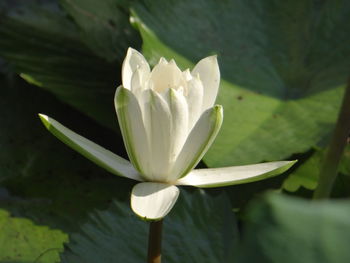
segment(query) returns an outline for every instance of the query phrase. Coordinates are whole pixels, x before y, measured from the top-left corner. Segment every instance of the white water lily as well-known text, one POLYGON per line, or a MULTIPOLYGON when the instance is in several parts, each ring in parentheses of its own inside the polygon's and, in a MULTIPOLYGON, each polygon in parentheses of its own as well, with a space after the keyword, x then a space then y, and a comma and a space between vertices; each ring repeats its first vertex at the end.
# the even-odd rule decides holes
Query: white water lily
POLYGON ((122 75, 123 85, 117 89, 115 97, 115 106, 126 149, 131 163, 87 139, 73 132, 48 116, 40 114, 40 118, 48 129, 61 140, 88 158, 112 173, 142 182, 134 186, 131 196, 131 207, 136 214, 145 219, 152 220, 158 220, 162 218, 171 210, 179 195, 179 190, 175 185, 187 185, 199 187, 216 187, 256 181, 276 175, 285 171, 294 164, 294 161, 283 161, 241 166, 206 169, 194 169, 210 146, 217 134, 221 126, 223 118, 223 111, 221 105, 214 105, 219 87, 220 73, 216 56, 207 57, 198 62, 192 71, 188 69, 183 72, 179 69, 174 60, 168 61, 162 58, 152 70, 142 54, 130 47, 123 64, 122 75))

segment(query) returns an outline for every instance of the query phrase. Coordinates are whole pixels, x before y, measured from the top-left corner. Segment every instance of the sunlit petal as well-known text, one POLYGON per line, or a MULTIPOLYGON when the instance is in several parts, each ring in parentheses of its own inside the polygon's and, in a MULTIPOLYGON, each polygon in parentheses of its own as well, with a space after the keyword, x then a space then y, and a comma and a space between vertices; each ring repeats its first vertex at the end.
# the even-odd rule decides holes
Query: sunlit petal
POLYGON ((170 88, 175 88, 175 89, 180 86, 184 86, 186 83, 185 79, 181 71, 177 66, 175 62, 173 60, 168 63, 164 61, 156 65, 153 69, 151 73, 150 80, 152 82, 153 86, 153 90, 159 93, 161 93, 165 91, 170 88))
POLYGON ((280 161, 276 162, 272 162, 249 165, 239 166, 226 167, 222 168, 200 169, 195 170, 191 171, 188 175, 182 178, 177 181, 177 185, 190 185, 200 187, 215 187, 232 185, 252 182, 261 180, 272 177, 276 175, 280 174, 289 169, 296 161, 280 161))
POLYGON ((162 96, 156 92, 152 90, 148 90, 148 101, 145 102, 144 121, 147 127, 146 131, 148 135, 151 150, 149 156, 151 163, 151 167, 152 171, 149 177, 156 181, 166 181, 166 177, 169 172, 170 163, 171 145, 172 138, 170 137, 172 125, 172 118, 169 106, 162 96))
POLYGON ((189 128, 191 129, 199 118, 202 112, 203 96, 203 86, 201 81, 196 77, 195 77, 188 82, 188 87, 187 102, 189 114, 189 128))
POLYGON ((221 126, 223 118, 223 113, 221 105, 216 105, 203 113, 189 135, 177 159, 173 169, 172 175, 176 178, 182 177, 192 170, 198 163, 204 155, 212 143, 216 136, 221 126))
POLYGON ((122 80, 124 88, 131 90, 131 82, 132 76, 136 69, 139 68, 143 68, 144 72, 145 71, 151 72, 148 64, 143 55, 136 50, 131 48, 129 48, 127 52, 126 58, 124 60, 122 67, 122 80))
POLYGON ((218 92, 220 81, 220 73, 218 64, 216 56, 210 56, 199 61, 196 65, 192 71, 192 75, 195 76, 198 74, 202 83, 204 87, 203 104, 203 111, 213 106, 215 102, 218 92))
POLYGON ((166 184, 158 183, 147 182, 138 184, 132 189, 131 200, 131 207, 134 212, 140 217, 145 220, 159 220, 166 216, 170 211, 176 202, 179 194, 179 189, 175 186, 166 184))
POLYGON ((150 150, 146 132, 145 128, 143 124, 142 115, 138 102, 136 98, 132 92, 122 87, 119 87, 116 92, 115 97, 115 106, 118 118, 120 128, 122 132, 123 137, 125 146, 129 157, 131 161, 137 170, 144 176, 150 173, 150 159, 149 161, 150 150))
POLYGON ((114 174, 136 180, 143 181, 138 172, 134 168, 131 163, 117 155, 106 149, 87 139, 72 131, 53 119, 43 114, 39 114, 39 116, 45 126, 50 132, 67 145, 81 154, 103 168, 114 174))

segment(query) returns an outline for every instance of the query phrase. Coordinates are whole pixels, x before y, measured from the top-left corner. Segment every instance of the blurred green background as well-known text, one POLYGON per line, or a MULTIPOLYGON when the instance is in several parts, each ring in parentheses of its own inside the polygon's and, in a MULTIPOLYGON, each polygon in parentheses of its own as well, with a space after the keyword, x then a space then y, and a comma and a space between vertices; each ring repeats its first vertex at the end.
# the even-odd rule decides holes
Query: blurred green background
MULTIPOLYGON (((200 165, 204 167, 218 167, 288 159, 299 159, 298 164, 286 174, 265 181, 221 189, 201 190, 185 188, 175 208, 166 219, 164 233, 164 262, 350 262, 350 256, 346 248, 350 241, 350 201, 340 200, 317 204, 308 200, 317 184, 319 167, 336 120, 347 77, 350 71, 350 1, 344 0, 263 0, 192 0, 150 0, 138 1, 116 0, 0 0, 0 263, 63 262, 145 262, 147 242, 147 224, 132 214, 128 205, 132 182, 112 175, 93 164, 64 145, 46 131, 36 113, 45 113, 82 135, 127 159, 113 106, 115 88, 121 84, 121 65, 128 47, 139 49, 153 66, 161 56, 174 59, 182 69, 191 68, 198 60, 211 54, 218 54, 222 79, 217 103, 224 106, 224 124, 215 142, 200 165), (262 194, 268 190, 279 193, 262 194)), ((350 194, 350 146, 347 146, 332 195, 336 198, 347 198, 350 194)))

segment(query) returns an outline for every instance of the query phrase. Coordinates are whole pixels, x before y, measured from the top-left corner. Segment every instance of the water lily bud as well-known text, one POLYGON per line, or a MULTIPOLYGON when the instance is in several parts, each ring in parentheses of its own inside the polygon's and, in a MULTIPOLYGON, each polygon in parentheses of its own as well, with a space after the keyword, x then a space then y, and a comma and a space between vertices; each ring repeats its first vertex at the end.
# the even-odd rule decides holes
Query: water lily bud
POLYGON ((131 207, 136 214, 145 220, 160 220, 168 214, 176 202, 179 194, 179 190, 176 185, 188 185, 198 187, 217 187, 252 182, 275 176, 289 169, 296 161, 283 161, 231 167, 204 169, 194 169, 212 143, 220 128, 223 120, 223 108, 219 105, 214 105, 219 87, 220 73, 216 56, 210 56, 199 61, 191 72, 188 68, 182 72, 173 60, 160 59, 158 64, 151 70, 149 65, 141 53, 129 47, 122 69, 122 79, 123 85, 118 88, 115 95, 115 106, 126 149, 131 163, 119 156, 72 131, 53 119, 43 114, 38 114, 48 130, 69 146, 113 174, 135 180, 140 182, 133 187, 131 197, 131 207))

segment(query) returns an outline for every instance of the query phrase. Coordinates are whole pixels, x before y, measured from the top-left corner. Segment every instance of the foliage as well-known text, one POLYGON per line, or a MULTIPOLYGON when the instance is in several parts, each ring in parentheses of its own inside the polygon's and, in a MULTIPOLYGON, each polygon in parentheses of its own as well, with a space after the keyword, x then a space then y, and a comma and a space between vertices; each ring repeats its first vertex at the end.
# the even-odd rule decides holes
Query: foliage
MULTIPOLYGON (((346 247, 350 230, 348 201, 331 201, 318 203, 300 199, 295 196, 309 197, 317 185, 319 168, 335 123, 350 63, 350 2, 345 0, 328 1, 308 0, 304 1, 182 0, 153 1, 93 0, 4 0, 0 2, 0 104, 0 263, 60 262, 140 262, 145 256, 147 225, 131 214, 128 202, 133 183, 103 171, 59 142, 43 128, 37 116, 40 112, 48 114, 79 133, 127 159, 112 103, 115 89, 120 84, 121 63, 129 46, 140 50, 153 65, 161 57, 174 58, 182 69, 190 68, 202 57, 217 53, 222 76, 218 102, 224 106, 224 124, 216 141, 205 157, 202 166, 216 167, 286 159, 299 159, 297 166, 287 174, 269 180, 221 189, 200 191, 187 188, 165 222, 164 239, 164 262, 350 262, 346 247), (262 195, 267 189, 278 189, 280 193, 262 195)), ((333 197, 344 198, 350 195, 349 145, 339 168, 339 176, 332 193, 333 197)))

